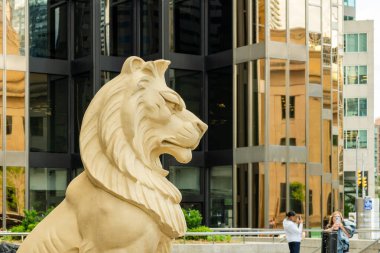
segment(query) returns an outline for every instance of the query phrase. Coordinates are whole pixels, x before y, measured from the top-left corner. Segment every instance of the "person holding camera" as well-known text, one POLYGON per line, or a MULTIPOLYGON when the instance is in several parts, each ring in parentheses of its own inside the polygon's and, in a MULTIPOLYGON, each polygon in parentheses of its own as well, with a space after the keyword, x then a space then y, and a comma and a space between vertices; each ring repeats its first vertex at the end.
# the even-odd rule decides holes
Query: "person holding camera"
POLYGON ((337 249, 337 253, 342 253, 349 252, 349 238, 352 237, 352 232, 348 230, 348 227, 345 227, 345 223, 342 216, 341 212, 337 211, 335 211, 330 217, 329 222, 326 227, 326 231, 332 232, 336 230, 338 238, 337 249))
POLYGON ((300 251, 300 245, 302 237, 303 223, 302 217, 298 215, 293 211, 289 211, 286 215, 287 217, 283 220, 283 225, 288 243, 290 253, 299 253, 300 251))

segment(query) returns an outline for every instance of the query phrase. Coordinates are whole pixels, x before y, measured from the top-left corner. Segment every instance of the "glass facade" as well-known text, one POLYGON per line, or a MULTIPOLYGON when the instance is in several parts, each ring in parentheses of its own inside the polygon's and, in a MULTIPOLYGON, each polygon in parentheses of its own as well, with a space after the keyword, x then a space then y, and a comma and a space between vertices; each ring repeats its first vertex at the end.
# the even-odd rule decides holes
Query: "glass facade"
MULTIPOLYGON (((32 0, 9 1, 2 25, 7 40, 2 40, 0 70, 2 93, 0 140, 2 154, 0 160, 3 200, 3 229, 11 226, 5 216, 11 214, 22 216, 24 207, 43 211, 60 203, 71 180, 84 170, 80 159, 78 137, 84 113, 95 93, 107 82, 118 74, 126 57, 136 55, 148 60, 164 58, 172 61, 165 77, 168 85, 178 92, 186 102, 187 108, 208 124, 209 128, 188 165, 181 165, 165 154, 161 158, 164 168, 170 172, 168 177, 183 193, 182 207, 199 209, 203 215, 205 224, 214 227, 268 227, 270 218, 280 227, 286 211, 293 209, 304 216, 308 227, 320 227, 333 208, 340 207, 339 194, 342 184, 337 175, 341 167, 343 143, 346 148, 354 145, 351 139, 360 134, 360 147, 366 146, 366 133, 356 130, 342 131, 343 112, 355 114, 361 115, 367 106, 366 100, 348 101, 342 99, 343 80, 346 84, 365 84, 367 77, 367 66, 348 66, 343 73, 341 54, 343 47, 341 12, 343 1, 265 0, 250 1, 206 0, 157 1, 151 0, 102 0, 97 4, 88 0, 32 0), (8 152, 12 152, 13 157, 5 162, 8 152), (29 23, 25 19, 25 13, 29 13, 29 23)), ((362 52, 367 50, 367 33, 345 35, 345 48, 347 52, 362 52)))
POLYGON ((344 101, 344 116, 367 116, 367 98, 345 98, 344 101))
MULTIPOLYGON (((240 227, 269 227, 269 222, 274 220, 279 228, 287 210, 294 210, 304 216, 308 227, 322 227, 333 209, 343 209, 343 202, 339 200, 343 194, 343 129, 343 66, 342 62, 343 36, 343 2, 314 0, 310 1, 285 0, 287 1, 265 0, 261 1, 235 1, 234 52, 235 63, 234 72, 234 98, 233 123, 234 138, 233 142, 236 178, 233 186, 238 190, 234 196, 234 225, 240 227), (257 168, 261 177, 259 183, 253 176, 257 168), (265 199, 265 206, 261 206, 261 198, 265 199), (256 191, 257 186, 263 192, 256 191)), ((357 37, 357 50, 363 50, 365 39, 357 37)), ((364 69, 361 69, 361 81, 365 79, 364 69)), ((359 106, 364 109, 364 101, 359 106)))

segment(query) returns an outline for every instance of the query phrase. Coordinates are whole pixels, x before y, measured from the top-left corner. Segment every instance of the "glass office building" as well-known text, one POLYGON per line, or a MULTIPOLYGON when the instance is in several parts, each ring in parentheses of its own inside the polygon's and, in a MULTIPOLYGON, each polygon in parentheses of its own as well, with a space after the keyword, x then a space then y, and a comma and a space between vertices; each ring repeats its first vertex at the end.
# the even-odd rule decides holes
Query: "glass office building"
POLYGON ((169 178, 181 191, 183 196, 183 207, 200 209, 204 217, 204 223, 212 227, 268 227, 268 220, 274 218, 280 225, 287 210, 292 209, 304 215, 308 226, 319 227, 332 210, 341 208, 342 180, 342 51, 343 45, 342 22, 342 0, 162 0, 28 0, 2 0, 2 39, 0 67, 2 76, 1 152, 3 228, 7 228, 12 225, 11 213, 15 215, 14 220, 23 215, 24 207, 43 211, 58 204, 64 197, 66 187, 73 178, 84 170, 79 153, 78 137, 83 115, 92 97, 104 84, 118 74, 124 61, 128 56, 137 55, 147 60, 165 58, 172 62, 166 75, 167 83, 183 97, 189 109, 210 126, 189 164, 183 166, 169 156, 162 156, 163 166, 170 171, 169 178))

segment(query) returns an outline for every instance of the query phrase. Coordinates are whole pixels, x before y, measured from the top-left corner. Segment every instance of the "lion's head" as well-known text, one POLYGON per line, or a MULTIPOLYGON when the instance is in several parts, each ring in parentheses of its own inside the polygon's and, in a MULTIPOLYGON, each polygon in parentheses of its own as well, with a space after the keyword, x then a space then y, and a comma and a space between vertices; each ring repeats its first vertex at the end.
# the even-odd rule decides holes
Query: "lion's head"
POLYGON ((153 216, 158 219, 164 232, 171 237, 175 237, 184 233, 186 228, 179 205, 181 198, 179 191, 165 177, 168 172, 163 169, 159 158, 161 154, 167 153, 175 157, 178 162, 185 163, 190 162, 192 155, 191 150, 197 147, 201 138, 208 127, 193 114, 187 110, 184 102, 180 96, 165 84, 164 74, 170 62, 164 60, 150 61, 146 62, 137 57, 130 57, 125 61, 121 73, 107 84, 95 95, 86 112, 83 121, 80 136, 80 148, 82 160, 87 173, 94 183, 120 198, 139 206, 153 216))

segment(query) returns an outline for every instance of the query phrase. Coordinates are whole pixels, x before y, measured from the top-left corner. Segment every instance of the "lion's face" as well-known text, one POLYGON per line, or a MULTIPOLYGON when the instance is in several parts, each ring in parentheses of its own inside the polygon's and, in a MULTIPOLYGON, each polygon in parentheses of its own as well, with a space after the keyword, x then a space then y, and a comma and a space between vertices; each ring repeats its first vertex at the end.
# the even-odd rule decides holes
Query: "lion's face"
POLYGON ((137 90, 133 93, 127 92, 126 97, 122 106, 122 123, 124 132, 132 143, 136 153, 140 155, 142 159, 147 159, 152 162, 158 159, 161 154, 166 153, 172 155, 178 162, 185 163, 189 162, 192 157, 191 151, 197 147, 201 138, 207 129, 207 125, 205 124, 191 112, 187 110, 184 102, 178 93, 167 87, 163 78, 157 79, 152 78, 148 82, 144 81, 137 86, 137 90), (133 128, 133 134, 130 133, 133 128))

